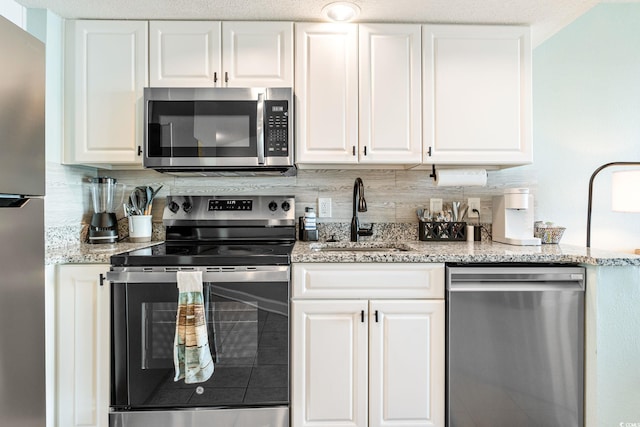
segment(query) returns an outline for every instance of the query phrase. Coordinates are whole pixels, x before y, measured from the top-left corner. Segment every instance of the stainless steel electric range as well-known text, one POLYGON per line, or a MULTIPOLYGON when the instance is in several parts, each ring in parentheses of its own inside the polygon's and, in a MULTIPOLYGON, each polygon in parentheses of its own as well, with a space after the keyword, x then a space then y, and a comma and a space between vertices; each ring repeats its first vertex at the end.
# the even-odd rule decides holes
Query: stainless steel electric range
POLYGON ((168 196, 163 217, 167 238, 163 244, 113 256, 111 269, 107 276, 111 283, 111 322, 112 326, 110 427, 118 427, 215 425, 220 427, 243 426, 287 427, 289 423, 289 310, 290 256, 296 238, 294 197, 286 196, 168 196), (203 299, 208 342, 215 368, 211 378, 201 383, 187 384, 182 380, 174 381, 174 345, 178 302, 177 271, 202 271, 203 299))

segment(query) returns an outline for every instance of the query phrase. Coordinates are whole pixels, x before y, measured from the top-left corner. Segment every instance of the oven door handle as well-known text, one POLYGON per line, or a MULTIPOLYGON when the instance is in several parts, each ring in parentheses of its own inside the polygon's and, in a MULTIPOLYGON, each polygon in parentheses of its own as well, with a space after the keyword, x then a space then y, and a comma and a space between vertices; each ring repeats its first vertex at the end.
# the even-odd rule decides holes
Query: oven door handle
MULTIPOLYGON (((203 282, 214 283, 253 282, 288 282, 290 278, 289 266, 277 266, 266 270, 218 271, 203 271, 203 282)), ((139 283, 143 284, 150 283, 177 283, 177 269, 166 271, 111 271, 107 272, 107 279, 112 283, 125 283, 134 284, 139 283)), ((192 268, 181 268, 180 271, 193 271, 198 269, 192 268)))

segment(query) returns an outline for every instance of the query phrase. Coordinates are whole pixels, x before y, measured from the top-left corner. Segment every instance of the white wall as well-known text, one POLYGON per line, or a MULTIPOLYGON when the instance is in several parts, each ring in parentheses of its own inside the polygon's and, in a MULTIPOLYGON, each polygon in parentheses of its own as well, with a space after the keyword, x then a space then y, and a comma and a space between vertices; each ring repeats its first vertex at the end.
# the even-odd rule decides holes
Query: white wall
POLYGON ((22 28, 25 28, 25 20, 26 13, 25 8, 17 3, 13 0, 0 0, 0 15, 11 21, 22 28))
POLYGON ((589 266, 587 275, 586 334, 586 398, 585 407, 587 422, 586 427, 623 426, 640 426, 640 362, 638 356, 640 352, 640 316, 638 316, 638 306, 640 302, 640 268, 636 266, 627 266, 603 267, 589 266))
MULTIPOLYGON (((640 4, 607 4, 598 5, 535 49, 533 56, 533 83, 534 165, 528 168, 538 176, 537 217, 554 221, 567 227, 562 243, 584 245, 586 236, 588 180, 596 168, 611 161, 640 161, 640 26, 640 4)), ((610 168, 599 174, 595 182, 591 246, 632 252, 634 248, 640 248, 640 214, 611 212, 610 186, 610 168)))

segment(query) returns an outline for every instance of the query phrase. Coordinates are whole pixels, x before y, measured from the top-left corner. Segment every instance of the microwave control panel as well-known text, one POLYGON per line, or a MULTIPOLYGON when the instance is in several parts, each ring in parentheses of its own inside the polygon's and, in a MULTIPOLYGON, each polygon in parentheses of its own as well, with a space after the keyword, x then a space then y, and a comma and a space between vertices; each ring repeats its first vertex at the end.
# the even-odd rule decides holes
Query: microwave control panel
POLYGON ((265 156, 281 156, 285 157, 289 156, 289 137, 288 139, 289 125, 288 101, 282 100, 273 100, 265 102, 265 156))

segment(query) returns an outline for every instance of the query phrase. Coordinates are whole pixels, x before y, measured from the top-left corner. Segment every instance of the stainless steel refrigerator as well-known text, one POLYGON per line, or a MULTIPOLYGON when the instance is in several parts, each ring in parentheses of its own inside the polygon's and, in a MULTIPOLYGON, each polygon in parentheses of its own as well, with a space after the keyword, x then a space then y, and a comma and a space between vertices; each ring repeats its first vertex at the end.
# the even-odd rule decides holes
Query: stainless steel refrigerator
POLYGON ((45 81, 45 51, 43 43, 0 15, 0 171, 0 426, 23 427, 42 427, 46 425, 45 390, 45 331, 44 256, 45 131, 44 121, 45 81))

